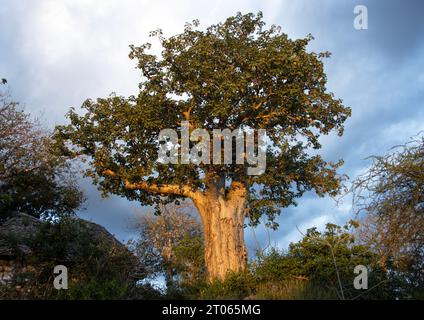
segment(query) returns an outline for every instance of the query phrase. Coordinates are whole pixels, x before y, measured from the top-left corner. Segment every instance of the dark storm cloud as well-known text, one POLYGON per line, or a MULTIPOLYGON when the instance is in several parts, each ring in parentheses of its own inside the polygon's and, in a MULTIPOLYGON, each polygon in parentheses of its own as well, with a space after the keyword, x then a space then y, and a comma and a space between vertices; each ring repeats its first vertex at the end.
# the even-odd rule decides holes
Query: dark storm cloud
POLYGON ((101 198, 98 191, 89 179, 81 179, 80 184, 83 191, 88 200, 84 205, 85 209, 80 211, 79 216, 83 218, 97 223, 102 225, 110 232, 117 237, 117 239, 125 243, 129 240, 137 237, 137 231, 133 228, 137 219, 142 213, 147 211, 147 208, 140 206, 140 204, 136 202, 129 202, 125 199, 117 196, 112 195, 106 198, 101 198))
MULTIPOLYGON (((326 0, 316 1, 219 1, 214 4, 184 1, 184 5, 164 3, 111 1, 99 4, 94 1, 46 1, 2 1, 0 8, 0 77, 8 79, 14 97, 23 102, 31 113, 44 116, 50 126, 66 122, 64 115, 71 105, 77 107, 87 98, 105 97, 112 91, 125 95, 134 93, 139 77, 132 62, 128 60, 128 45, 142 43, 150 30, 162 27, 171 34, 180 31, 185 22, 197 18, 205 25, 219 21, 238 11, 246 12, 263 10, 265 20, 282 26, 291 38, 300 38, 312 33, 315 39, 310 45, 310 50, 333 52, 332 57, 324 62, 328 78, 328 89, 352 108, 352 117, 347 121, 344 137, 324 136, 322 152, 325 159, 334 160, 342 158, 346 161, 342 171, 353 178, 370 163, 363 159, 372 154, 382 153, 394 145, 408 140, 410 136, 424 129, 424 92, 423 1, 379 0, 353 1, 326 0), (369 30, 355 30, 353 26, 353 8, 360 3, 368 7, 369 30), (140 12, 144 12, 142 20, 140 12)), ((284 209, 279 219, 280 229, 270 233, 271 243, 284 246, 300 237, 296 224, 302 231, 315 225, 322 227, 327 222, 345 223, 352 216, 348 200, 339 207, 329 198, 319 199, 312 192, 299 199, 299 206, 284 209)), ((141 210, 140 205, 115 196, 103 200, 89 180, 81 178, 81 184, 88 198, 85 209, 80 215, 103 225, 123 242, 136 235, 127 227, 141 210)), ((262 247, 268 242, 268 234, 262 226, 254 232, 262 247)), ((251 250, 257 246, 251 230, 246 229, 247 242, 251 250)))
POLYGON ((383 52, 385 56, 391 58, 392 62, 398 59, 402 62, 402 60, 410 58, 414 51, 420 47, 424 38, 424 21, 423 17, 424 11, 424 2, 417 0, 409 0, 401 1, 391 0, 385 1, 371 0, 365 2, 368 7, 369 13, 369 50, 377 49, 383 52))
MULTIPOLYGON (((330 160, 344 159, 345 163, 340 172, 350 175, 346 186, 371 163, 367 156, 385 153, 394 145, 403 143, 424 128, 424 103, 421 99, 424 95, 424 51, 423 47, 424 25, 422 17, 424 3, 419 1, 371 1, 303 1, 294 3, 289 10, 282 12, 279 22, 292 38, 298 38, 312 32, 315 39, 310 45, 310 49, 316 51, 329 51, 333 53, 332 57, 325 62, 328 78, 328 88, 348 106, 352 107, 352 117, 346 122, 345 135, 341 138, 332 135, 324 137, 322 153, 324 158, 330 160), (364 4, 368 7, 369 30, 357 30, 353 28, 353 8, 359 4, 364 4), (296 17, 290 21, 289 16, 296 17)), ((247 243, 252 250, 259 242, 263 248, 268 243, 269 234, 273 242, 285 247, 289 242, 300 238, 301 234, 296 226, 303 232, 308 228, 314 226, 323 228, 326 222, 344 223, 353 217, 351 207, 351 200, 348 195, 339 206, 332 200, 327 198, 321 199, 311 192, 300 199, 298 207, 284 208, 278 220, 280 227, 278 231, 268 231, 262 227, 256 229, 254 238, 251 230, 247 230, 247 243)))

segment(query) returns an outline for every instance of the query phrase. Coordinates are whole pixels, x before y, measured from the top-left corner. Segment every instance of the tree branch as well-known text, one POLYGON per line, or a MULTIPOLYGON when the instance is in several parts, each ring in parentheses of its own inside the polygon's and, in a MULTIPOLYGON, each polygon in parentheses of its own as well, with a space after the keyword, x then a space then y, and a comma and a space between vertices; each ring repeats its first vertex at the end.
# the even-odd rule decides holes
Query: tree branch
MULTIPOLYGON (((167 184, 161 185, 154 183, 142 182, 132 183, 125 179, 123 179, 125 187, 130 190, 142 190, 154 193, 179 195, 191 198, 195 196, 197 192, 192 190, 189 186, 182 186, 171 184, 167 184)), ((103 174, 114 177, 119 177, 113 170, 108 169, 103 171, 103 174)))

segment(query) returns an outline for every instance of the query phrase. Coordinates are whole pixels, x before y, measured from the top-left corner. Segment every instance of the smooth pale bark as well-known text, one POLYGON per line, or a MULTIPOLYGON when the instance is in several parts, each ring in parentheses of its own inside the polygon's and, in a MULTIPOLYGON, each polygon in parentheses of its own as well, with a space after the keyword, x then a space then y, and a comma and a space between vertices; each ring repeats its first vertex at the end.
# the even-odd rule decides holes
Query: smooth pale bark
POLYGON ((194 197, 193 200, 198 210, 202 220, 205 243, 205 260, 207 271, 207 277, 209 281, 217 279, 223 279, 227 276, 229 272, 238 272, 245 269, 247 258, 247 252, 244 243, 244 224, 246 204, 246 191, 244 187, 235 185, 230 191, 227 197, 218 192, 206 192, 203 196, 194 197))
MULTIPOLYGON (((193 190, 187 185, 162 185, 144 182, 134 183, 124 180, 125 188, 132 189, 140 189, 155 193, 165 194, 177 194, 192 199, 199 212, 202 221, 205 243, 205 262, 207 270, 207 277, 209 281, 217 279, 223 279, 227 276, 229 272, 238 272, 245 269, 247 260, 247 251, 244 242, 244 225, 245 213, 247 202, 247 187, 241 182, 233 181, 229 190, 225 190, 225 177, 213 176, 206 176, 206 185, 207 187, 205 191, 193 190)), ((103 174, 113 176, 120 176, 112 170, 105 170, 103 174)))

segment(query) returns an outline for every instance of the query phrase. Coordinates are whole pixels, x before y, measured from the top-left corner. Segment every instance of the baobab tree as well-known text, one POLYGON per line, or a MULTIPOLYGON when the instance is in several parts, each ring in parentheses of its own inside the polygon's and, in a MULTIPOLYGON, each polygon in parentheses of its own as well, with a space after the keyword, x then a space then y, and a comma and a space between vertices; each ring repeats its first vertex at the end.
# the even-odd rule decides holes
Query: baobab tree
POLYGON ((68 114, 71 124, 57 127, 57 141, 62 153, 73 156, 84 155, 91 165, 87 172, 104 194, 113 193, 139 202, 143 205, 152 205, 190 198, 196 207, 202 221, 205 243, 205 261, 209 280, 225 278, 227 272, 244 270, 247 255, 244 243, 244 228, 247 217, 253 225, 264 215, 275 228, 275 218, 282 208, 295 204, 295 200, 306 191, 313 190, 320 196, 338 193, 341 183, 336 170, 341 163, 325 162, 320 155, 310 155, 310 150, 321 148, 319 136, 335 131, 342 136, 344 122, 350 114, 350 109, 326 90, 326 79, 322 60, 330 54, 307 52, 306 47, 312 36, 292 41, 277 25, 266 28, 261 14, 239 14, 201 31, 198 21, 187 24, 182 33, 166 38, 160 29, 150 34, 157 37, 162 47, 160 56, 151 53, 151 45, 131 46, 130 58, 136 60, 142 76, 137 95, 125 97, 114 94, 95 100, 86 100, 81 107, 87 111, 81 116, 72 108, 68 114), (247 174, 248 163, 225 162, 209 164, 202 163, 163 163, 158 161, 159 137, 161 130, 173 129, 179 132, 182 122, 187 123, 191 133, 197 128, 206 129, 211 135, 216 129, 266 130, 266 171, 255 176, 247 174))

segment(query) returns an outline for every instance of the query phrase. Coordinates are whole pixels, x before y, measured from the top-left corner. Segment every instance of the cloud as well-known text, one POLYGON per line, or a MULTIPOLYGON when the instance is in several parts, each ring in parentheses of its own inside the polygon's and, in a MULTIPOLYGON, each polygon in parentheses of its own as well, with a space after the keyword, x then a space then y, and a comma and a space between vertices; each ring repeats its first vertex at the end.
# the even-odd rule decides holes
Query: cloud
MULTIPOLYGON (((352 108, 353 114, 346 124, 345 134, 342 138, 332 135, 323 138, 323 156, 330 160, 345 159, 343 171, 353 177, 369 164, 364 158, 372 154, 383 153, 393 145, 407 141, 409 137, 424 128, 424 103, 422 99, 424 88, 424 49, 423 45, 424 25, 422 17, 424 3, 420 1, 384 1, 368 0, 360 1, 369 9, 369 29, 360 31, 353 29, 353 7, 359 3, 355 0, 287 1, 189 1, 164 1, 108 0, 100 1, 76 0, 56 1, 52 0, 26 1, 3 0, 0 9, 0 76, 8 79, 14 97, 23 103, 32 114, 41 116, 50 127, 65 122, 64 115, 72 105, 78 108, 86 98, 104 97, 113 91, 126 96, 136 92, 140 74, 134 67, 134 62, 128 59, 129 44, 140 44, 148 41, 148 32, 161 27, 168 36, 182 31, 185 22, 198 18, 203 27, 223 20, 238 11, 251 12, 263 11, 266 22, 280 25, 291 38, 303 37, 312 32, 315 38, 308 48, 315 51, 330 51, 334 54, 325 64, 328 80, 328 89, 352 108)), ((351 216, 349 205, 338 206, 329 198, 320 199, 311 193, 300 199, 298 207, 284 209, 278 220, 281 226, 278 231, 270 233, 272 243, 285 246, 299 236, 295 226, 308 227, 332 222, 343 223, 351 216)), ((115 196, 103 200, 89 180, 82 179, 81 184, 88 196, 87 210, 82 212, 82 216, 102 224, 124 241, 134 235, 127 227, 129 221, 139 214, 140 206, 115 196)), ((267 243, 267 231, 262 227, 255 231, 260 244, 267 243)), ((248 246, 255 246, 252 231, 246 230, 248 246)))

